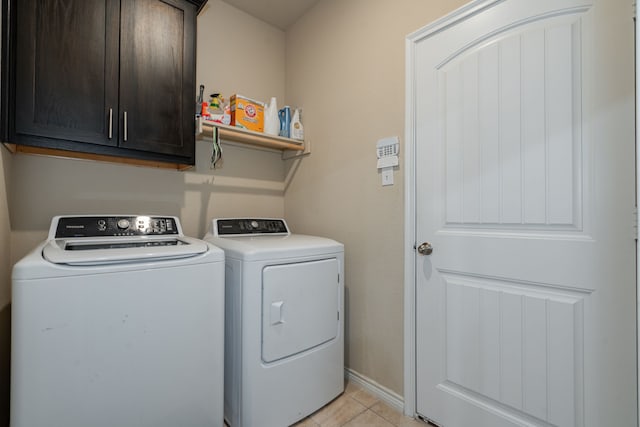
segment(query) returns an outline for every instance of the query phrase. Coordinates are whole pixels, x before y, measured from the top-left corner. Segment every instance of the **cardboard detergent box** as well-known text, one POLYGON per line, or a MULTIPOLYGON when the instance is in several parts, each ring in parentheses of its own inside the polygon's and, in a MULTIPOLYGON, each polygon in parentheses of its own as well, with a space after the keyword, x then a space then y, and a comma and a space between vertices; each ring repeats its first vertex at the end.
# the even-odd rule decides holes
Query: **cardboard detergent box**
POLYGON ((230 96, 231 126, 234 126, 258 132, 263 132, 264 128, 264 103, 236 94, 230 96))

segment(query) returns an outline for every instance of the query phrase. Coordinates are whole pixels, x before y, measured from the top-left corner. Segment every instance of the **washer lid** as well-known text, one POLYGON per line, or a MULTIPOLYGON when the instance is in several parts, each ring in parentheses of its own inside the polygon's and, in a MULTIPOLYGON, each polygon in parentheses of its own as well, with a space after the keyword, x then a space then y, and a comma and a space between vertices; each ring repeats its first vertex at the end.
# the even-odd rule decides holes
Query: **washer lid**
POLYGON ((78 265, 94 265, 132 262, 155 261, 155 260, 185 258, 202 254, 208 251, 208 245, 203 241, 183 236, 176 237, 158 236, 148 237, 122 237, 53 239, 47 242, 43 248, 42 255, 48 261, 55 264, 78 265))

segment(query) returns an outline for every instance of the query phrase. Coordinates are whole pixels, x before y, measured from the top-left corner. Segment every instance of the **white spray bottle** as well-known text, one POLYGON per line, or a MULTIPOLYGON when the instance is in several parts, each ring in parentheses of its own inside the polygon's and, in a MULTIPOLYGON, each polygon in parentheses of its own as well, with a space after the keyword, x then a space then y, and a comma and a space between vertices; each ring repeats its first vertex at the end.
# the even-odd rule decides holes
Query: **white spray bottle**
POLYGON ((302 123, 301 124, 300 109, 296 108, 291 120, 290 129, 290 138, 303 141, 304 139, 304 129, 302 123))

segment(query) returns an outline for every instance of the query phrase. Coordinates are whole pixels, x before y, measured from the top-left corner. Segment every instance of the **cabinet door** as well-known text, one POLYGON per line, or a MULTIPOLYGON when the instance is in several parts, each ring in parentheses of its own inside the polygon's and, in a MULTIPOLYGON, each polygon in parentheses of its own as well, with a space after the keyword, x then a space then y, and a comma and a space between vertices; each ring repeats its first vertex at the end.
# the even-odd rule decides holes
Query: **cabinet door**
POLYGON ((193 158, 195 144, 194 120, 195 112, 195 41, 196 7, 188 2, 173 0, 121 0, 120 114, 121 126, 120 147, 193 158))
POLYGON ((52 146, 62 140, 110 145, 117 145, 117 85, 119 0, 21 0, 14 3, 17 8, 17 36, 15 119, 15 133, 20 136, 53 138, 52 146), (109 124, 110 112, 113 112, 113 127, 110 139, 109 124))

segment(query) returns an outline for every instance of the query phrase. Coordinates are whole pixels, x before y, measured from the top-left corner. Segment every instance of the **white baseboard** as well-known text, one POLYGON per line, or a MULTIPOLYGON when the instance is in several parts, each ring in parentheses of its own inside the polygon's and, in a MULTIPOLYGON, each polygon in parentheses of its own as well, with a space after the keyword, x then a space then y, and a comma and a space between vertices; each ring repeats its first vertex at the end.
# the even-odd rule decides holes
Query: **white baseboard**
POLYGON ((402 413, 404 412, 404 401, 403 397, 389 389, 381 385, 369 378, 359 373, 348 368, 345 368, 345 378, 349 381, 360 386, 379 399, 383 401, 397 410, 402 413))

